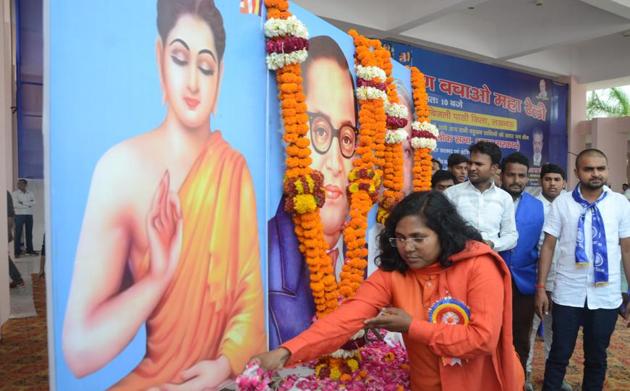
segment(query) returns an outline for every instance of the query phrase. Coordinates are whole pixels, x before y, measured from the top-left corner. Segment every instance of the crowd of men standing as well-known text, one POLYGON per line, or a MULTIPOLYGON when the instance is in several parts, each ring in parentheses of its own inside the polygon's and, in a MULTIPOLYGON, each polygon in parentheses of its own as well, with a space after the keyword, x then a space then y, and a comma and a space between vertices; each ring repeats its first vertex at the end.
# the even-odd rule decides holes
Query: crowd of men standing
POLYGON ((485 242, 502 256, 510 270, 512 278, 513 330, 514 347, 526 372, 526 390, 533 390, 531 379, 533 345, 539 325, 543 325, 544 351, 546 359, 543 390, 571 390, 571 386, 564 381, 565 372, 575 346, 579 328, 583 328, 585 356, 582 390, 602 390, 605 379, 607 366, 607 349, 619 314, 630 321, 630 306, 626 306, 628 300, 627 281, 630 276, 630 203, 624 195, 614 192, 607 186, 608 164, 606 155, 598 149, 587 149, 579 153, 576 159, 574 172, 579 182, 574 189, 566 189, 567 174, 558 164, 545 163, 540 170, 541 194, 534 196, 525 191, 528 184, 530 162, 525 155, 515 152, 503 158, 500 148, 492 142, 480 141, 469 147, 470 157, 454 153, 448 157, 448 170, 442 170, 439 162, 435 160, 432 188, 445 193, 465 220, 480 232, 485 242))

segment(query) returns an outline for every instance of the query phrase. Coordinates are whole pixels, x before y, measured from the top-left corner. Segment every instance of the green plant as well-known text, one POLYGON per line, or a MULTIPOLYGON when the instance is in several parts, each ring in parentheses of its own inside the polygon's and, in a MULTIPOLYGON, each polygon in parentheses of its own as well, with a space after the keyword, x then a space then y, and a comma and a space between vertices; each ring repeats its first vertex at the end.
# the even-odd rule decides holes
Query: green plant
POLYGON ((630 116, 630 97, 622 88, 612 87, 614 88, 596 91, 591 91, 587 93, 587 103, 586 107, 587 111, 587 117, 590 119, 597 117, 613 117, 630 116))

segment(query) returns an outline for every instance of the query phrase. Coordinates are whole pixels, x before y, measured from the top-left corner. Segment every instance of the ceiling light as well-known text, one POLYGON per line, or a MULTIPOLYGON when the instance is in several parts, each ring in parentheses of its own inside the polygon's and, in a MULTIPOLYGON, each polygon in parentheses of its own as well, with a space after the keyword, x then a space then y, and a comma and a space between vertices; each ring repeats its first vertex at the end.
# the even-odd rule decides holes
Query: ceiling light
POLYGON ((629 38, 630 36, 630 30, 624 32, 621 34, 625 37, 629 38))
POLYGON ((474 10, 475 8, 475 6, 468 6, 468 10, 474 10))
POLYGON ((544 1, 542 0, 536 0, 536 6, 542 6, 544 5, 544 1))

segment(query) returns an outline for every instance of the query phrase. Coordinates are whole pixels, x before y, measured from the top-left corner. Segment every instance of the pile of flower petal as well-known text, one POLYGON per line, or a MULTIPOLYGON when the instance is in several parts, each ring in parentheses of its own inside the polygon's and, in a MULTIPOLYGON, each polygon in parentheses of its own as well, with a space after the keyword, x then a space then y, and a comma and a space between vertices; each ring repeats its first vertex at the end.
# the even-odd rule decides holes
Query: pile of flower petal
MULTIPOLYGON (((405 348, 398 343, 392 343, 393 347, 382 341, 377 341, 364 346, 360 351, 361 357, 360 368, 351 377, 338 380, 318 377, 315 373, 309 376, 304 377, 294 374, 281 379, 272 376, 255 370, 249 372, 259 374, 258 381, 237 381, 240 390, 247 391, 277 390, 284 391, 307 390, 333 391, 337 390, 360 391, 401 391, 410 389, 409 376, 409 365, 405 348)), ((315 360, 307 365, 314 369, 321 361, 315 360)))

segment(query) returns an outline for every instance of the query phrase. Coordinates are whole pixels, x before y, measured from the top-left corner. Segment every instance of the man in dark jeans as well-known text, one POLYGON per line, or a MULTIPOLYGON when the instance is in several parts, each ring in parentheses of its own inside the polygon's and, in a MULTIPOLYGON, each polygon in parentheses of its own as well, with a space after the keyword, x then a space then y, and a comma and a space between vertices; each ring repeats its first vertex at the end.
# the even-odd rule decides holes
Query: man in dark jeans
MULTIPOLYGON (((559 390, 570 358, 573 352, 579 328, 583 325, 584 369, 582 390, 602 390, 607 370, 607 349, 616 323, 618 311, 622 303, 620 276, 622 260, 627 278, 630 278, 630 203, 620 194, 614 192, 605 185, 608 179, 607 158, 602 151, 595 149, 586 149, 577 156, 575 172, 580 182, 573 190, 560 195, 553 202, 544 226, 545 238, 542 245, 536 289, 536 311, 541 318, 549 312, 550 303, 547 297, 545 284, 555 249, 558 253, 555 282, 552 294, 552 322, 553 338, 550 352, 546 362, 543 390, 559 390)), ((622 315, 626 320, 630 319, 630 308, 624 308, 622 315)))
MULTIPOLYGON (((8 256, 9 264, 9 273, 11 279, 10 288, 14 288, 25 285, 21 275, 19 271, 12 260, 10 256, 8 256)), ((7 190, 7 209, 8 231, 8 241, 9 243, 13 240, 12 235, 12 231, 14 222, 15 214, 11 195, 7 190)))
MULTIPOLYGON (((525 368, 529 350, 529 337, 534 315, 534 297, 536 281, 536 272, 538 256, 538 243, 540 238, 544 220, 544 208, 542 202, 524 191, 528 183, 528 177, 529 163, 528 158, 519 152, 515 152, 504 158, 501 167, 501 177, 502 189, 509 193, 514 201, 515 218, 518 235, 516 247, 499 253, 505 261, 512 275, 513 331, 513 340, 515 349, 520 358, 521 364, 525 368)), ((534 390, 531 382, 527 378, 525 387, 526 391, 534 390)))
POLYGON ((14 208, 15 218, 14 253, 16 257, 21 256, 22 232, 25 231, 26 247, 26 254, 31 255, 37 255, 33 248, 32 237, 34 208, 36 201, 33 193, 27 189, 28 182, 24 179, 19 179, 17 183, 18 190, 14 191, 12 195, 14 208))

